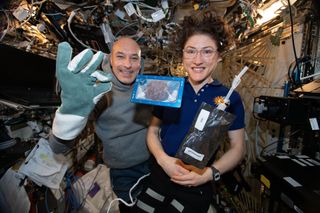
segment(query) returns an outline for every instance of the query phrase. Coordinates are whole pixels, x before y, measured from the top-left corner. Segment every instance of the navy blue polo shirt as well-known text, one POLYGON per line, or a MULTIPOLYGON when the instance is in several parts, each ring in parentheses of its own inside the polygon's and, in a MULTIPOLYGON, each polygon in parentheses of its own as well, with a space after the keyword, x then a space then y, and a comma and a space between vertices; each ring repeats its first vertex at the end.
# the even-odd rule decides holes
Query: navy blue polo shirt
MULTIPOLYGON (((178 149, 188 131, 192 124, 194 118, 202 102, 205 102, 217 108, 219 98, 226 96, 229 90, 229 89, 221 84, 218 80, 214 80, 212 83, 204 85, 196 94, 190 83, 186 80, 185 82, 182 103, 180 108, 163 107, 156 107, 153 112, 153 115, 160 119, 162 122, 161 126, 160 139, 165 152, 170 156, 175 156, 178 149)), ((236 117, 233 123, 228 130, 234 130, 243 128, 245 126, 244 121, 244 109, 240 95, 234 90, 230 98, 230 104, 225 110, 235 115, 236 117)))

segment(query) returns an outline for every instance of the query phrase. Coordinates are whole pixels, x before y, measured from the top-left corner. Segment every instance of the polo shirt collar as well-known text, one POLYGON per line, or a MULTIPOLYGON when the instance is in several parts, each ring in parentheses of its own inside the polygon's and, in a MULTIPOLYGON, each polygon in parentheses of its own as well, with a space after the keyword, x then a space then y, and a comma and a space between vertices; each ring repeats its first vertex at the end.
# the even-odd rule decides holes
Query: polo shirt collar
MULTIPOLYGON (((213 79, 213 82, 212 82, 207 85, 214 86, 221 86, 222 85, 220 81, 216 79, 213 79)), ((187 77, 186 79, 186 83, 191 85, 187 77)))

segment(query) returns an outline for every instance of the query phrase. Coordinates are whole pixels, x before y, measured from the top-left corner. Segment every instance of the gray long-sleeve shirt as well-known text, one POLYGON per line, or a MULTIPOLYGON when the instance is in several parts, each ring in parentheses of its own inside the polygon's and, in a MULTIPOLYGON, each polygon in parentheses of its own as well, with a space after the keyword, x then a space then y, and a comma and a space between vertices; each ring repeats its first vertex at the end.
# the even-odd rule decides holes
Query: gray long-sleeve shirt
POLYGON ((104 153, 104 162, 111 168, 127 168, 141 163, 149 158, 149 154, 146 143, 146 135, 147 127, 151 113, 151 109, 150 106, 131 103, 130 99, 132 91, 132 86, 122 84, 114 77, 112 81, 113 83, 111 96, 112 98, 111 103, 101 114, 96 121, 96 125, 95 126, 97 135, 103 143, 104 153))

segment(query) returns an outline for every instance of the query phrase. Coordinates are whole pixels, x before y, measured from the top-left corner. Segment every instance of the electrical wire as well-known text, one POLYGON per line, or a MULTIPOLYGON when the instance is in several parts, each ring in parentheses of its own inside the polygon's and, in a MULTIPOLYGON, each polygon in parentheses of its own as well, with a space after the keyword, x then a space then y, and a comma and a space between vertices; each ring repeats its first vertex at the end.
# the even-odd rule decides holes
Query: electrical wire
POLYGON ((138 4, 136 4, 136 10, 135 14, 140 18, 145 21, 150 22, 154 22, 154 20, 149 18, 144 17, 142 13, 138 4))
MULTIPOLYGON (((74 192, 72 186, 72 175, 66 175, 66 193, 65 197, 67 206, 70 207, 72 208, 70 209, 77 209, 79 208, 79 204, 77 200, 74 192)), ((68 213, 69 208, 66 208, 68 213)))
POLYGON ((96 174, 93 179, 91 185, 88 189, 88 191, 85 196, 80 205, 78 209, 82 208, 85 203, 86 200, 90 190, 91 190, 93 186, 98 175, 100 170, 101 170, 102 167, 99 167, 98 172, 97 170, 96 174))
POLYGON ((116 32, 115 37, 117 38, 120 33, 121 32, 125 29, 134 25, 138 24, 138 22, 133 22, 131 23, 126 25, 116 32))
MULTIPOLYGON (((65 212, 69 212, 69 210, 77 210, 81 209, 84 205, 88 196, 89 192, 94 184, 101 167, 100 167, 98 171, 96 173, 89 188, 88 187, 88 192, 83 197, 84 193, 85 185, 81 179, 82 178, 80 178, 73 182, 79 183, 77 186, 81 189, 74 190, 74 188, 72 184, 74 177, 72 174, 67 174, 66 177, 66 192, 65 199, 66 201, 65 212), (80 204, 79 202, 80 198, 83 198, 81 202, 80 204), (78 193, 74 192, 77 191, 78 193)), ((108 208, 107 213, 109 213, 114 202, 119 201, 123 203, 127 206, 131 206, 135 205, 136 201, 137 200, 134 200, 132 196, 132 192, 141 181, 143 179, 150 175, 150 173, 147 174, 142 176, 141 176, 134 185, 130 188, 129 193, 130 203, 127 202, 120 198, 113 199, 109 204, 108 208)), ((108 200, 108 198, 107 197, 101 208, 100 212, 102 212, 108 200)))
POLYGON ((44 15, 49 16, 65 16, 67 15, 60 12, 56 12, 58 13, 43 13, 44 15))
MULTIPOLYGON (((274 141, 263 147, 262 148, 261 153, 260 151, 260 156, 264 156, 265 150, 269 147, 279 142, 281 140, 278 140, 274 141)), ((289 139, 291 137, 300 131, 302 130, 299 129, 295 131, 289 135, 288 134, 289 139)), ((289 141, 285 143, 282 144, 285 145, 290 143, 289 141)), ((277 147, 276 147, 273 149, 277 149, 277 147)))
POLYGON ((292 83, 295 85, 296 84, 295 79, 293 75, 294 68, 293 70, 292 68, 293 64, 296 64, 294 62, 296 61, 294 61, 290 63, 287 74, 290 81, 292 83))
POLYGON ((73 19, 76 14, 76 11, 80 9, 80 8, 77 9, 72 11, 67 21, 67 23, 68 29, 73 38, 80 44, 84 47, 87 48, 88 48, 94 51, 98 51, 91 48, 91 47, 85 44, 79 39, 77 37, 73 32, 71 28, 71 23, 73 19))
MULTIPOLYGON (((71 25, 73 19, 77 12, 78 11, 82 8, 78 8, 74 10, 72 10, 70 15, 67 21, 67 26, 70 33, 75 40, 84 47, 90 49, 95 52, 97 52, 99 51, 85 44, 76 36, 72 30, 71 25)), ((83 7, 83 10, 84 9, 88 9, 93 8, 90 13, 90 14, 96 9, 97 9, 98 6, 96 5, 90 5, 92 6, 87 6, 83 7)))
POLYGON ((101 168, 100 166, 94 177, 91 183, 89 189, 88 187, 88 192, 84 193, 85 189, 85 185, 81 178, 74 180, 75 178, 72 174, 66 175, 66 194, 65 199, 66 197, 66 203, 68 206, 68 208, 66 208, 67 212, 68 212, 70 206, 72 210, 78 210, 82 208, 86 202, 87 197, 94 184, 97 177, 101 168), (78 188, 77 190, 74 189, 73 182, 76 183, 77 183, 78 188))
MULTIPOLYGON (((135 15, 136 15, 140 18, 145 21, 154 23, 158 21, 155 21, 152 17, 151 19, 149 18, 144 17, 144 16, 141 11, 140 8, 140 6, 148 8, 154 10, 155 12, 159 10, 163 10, 161 8, 153 7, 150 6, 146 4, 139 2, 132 2, 136 7, 135 15)), ((166 9, 164 12, 164 16, 166 16, 168 14, 169 10, 170 9, 166 9)))
POLYGON ((46 188, 45 193, 45 205, 47 212, 48 213, 50 213, 50 211, 48 203, 48 188, 46 188))
POLYGON ((153 7, 149 5, 139 1, 136 3, 133 4, 139 5, 143 7, 148 8, 153 10, 157 10, 161 8, 155 7, 153 7))
POLYGON ((255 153, 257 156, 260 152, 261 153, 259 149, 260 145, 259 144, 259 138, 258 140, 259 136, 259 120, 256 121, 255 134, 255 153))
MULTIPOLYGON (((299 78, 300 78, 300 73, 301 73, 300 69, 297 55, 296 50, 295 42, 294 37, 293 20, 291 6, 290 0, 287 0, 288 4, 290 19, 291 25, 290 23, 291 34, 293 50, 296 64, 296 66, 298 73, 299 78)), ((300 84, 300 79, 298 79, 298 82, 296 83, 300 84)))
MULTIPOLYGON (((136 201, 136 198, 135 201, 132 197, 132 191, 140 182, 140 181, 150 175, 150 173, 147 174, 142 176, 141 176, 134 185, 130 188, 129 192, 129 196, 130 200, 131 203, 129 203, 120 198, 117 198, 111 201, 107 210, 107 213, 109 213, 111 209, 112 205, 115 201, 120 201, 125 204, 125 205, 130 207, 135 205, 136 201)), ((102 211, 103 209, 103 208, 107 200, 108 199, 106 199, 101 209, 102 211)))
POLYGON ((0 39, 0 43, 1 42, 9 30, 10 26, 10 21, 9 16, 5 10, 0 10, 2 12, 5 14, 7 21, 7 26, 5 30, 4 30, 2 35, 0 39))
MULTIPOLYGON (((269 147, 278 143, 279 141, 280 140, 275 140, 277 141, 274 141, 263 147, 262 146, 262 150, 260 152, 260 156, 264 156, 265 150, 269 147)), ((277 149, 277 147, 276 147, 272 149, 277 149)))
POLYGON ((33 12, 33 6, 36 5, 40 5, 41 8, 42 4, 46 2, 48 0, 44 0, 39 2, 35 2, 32 0, 31 0, 30 9, 28 12, 29 14, 28 18, 23 21, 17 28, 22 27, 24 25, 32 18, 34 10, 33 12))

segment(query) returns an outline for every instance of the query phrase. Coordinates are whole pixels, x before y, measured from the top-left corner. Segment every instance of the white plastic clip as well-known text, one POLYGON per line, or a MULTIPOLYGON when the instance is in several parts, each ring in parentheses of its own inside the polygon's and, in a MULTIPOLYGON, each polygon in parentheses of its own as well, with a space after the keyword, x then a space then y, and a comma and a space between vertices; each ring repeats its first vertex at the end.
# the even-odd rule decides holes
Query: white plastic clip
POLYGON ((248 68, 249 67, 245 66, 238 75, 237 74, 233 80, 232 85, 227 94, 224 98, 224 99, 223 103, 220 103, 217 108, 224 111, 226 109, 227 105, 230 101, 229 99, 233 91, 234 91, 241 81, 241 78, 245 73, 248 69, 248 68))

